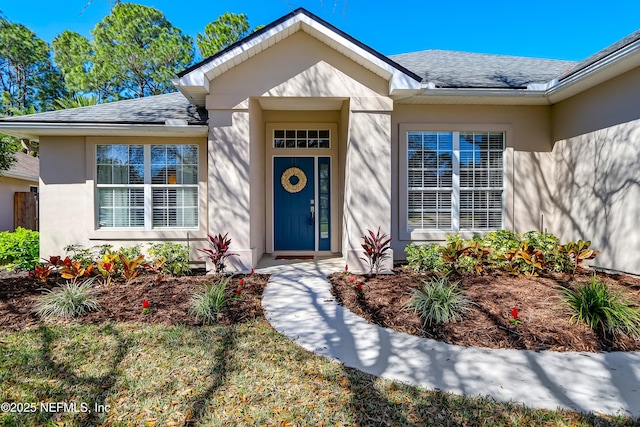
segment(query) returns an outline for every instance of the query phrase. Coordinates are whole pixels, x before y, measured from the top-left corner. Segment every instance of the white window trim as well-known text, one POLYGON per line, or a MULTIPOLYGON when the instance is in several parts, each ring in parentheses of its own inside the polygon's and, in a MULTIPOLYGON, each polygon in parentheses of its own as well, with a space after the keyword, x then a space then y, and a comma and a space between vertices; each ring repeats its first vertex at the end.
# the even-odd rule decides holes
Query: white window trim
MULTIPOLYGON (((407 156, 408 142, 407 136, 410 131, 423 132, 500 132, 504 134, 503 170, 502 217, 502 229, 507 228, 509 220, 507 213, 513 210, 512 190, 513 170, 512 148, 511 139, 513 133, 512 125, 502 123, 480 124, 462 123, 439 123, 435 124, 421 123, 400 123, 398 139, 399 155, 398 183, 399 187, 399 239, 405 241, 444 241, 447 235, 461 233, 465 238, 469 238, 476 234, 482 234, 493 230, 490 229, 464 230, 454 229, 459 218, 459 199, 452 195, 452 209, 457 210, 452 219, 452 230, 411 229, 408 225, 408 160, 407 156)), ((453 180, 459 179, 459 158, 454 158, 454 169, 453 180)), ((456 139, 454 135, 454 156, 458 156, 459 152, 455 150, 456 139)), ((454 190, 457 186, 459 191, 459 186, 454 185, 454 190)), ((459 139, 457 143, 459 149, 459 139)))
POLYGON ((196 145, 198 152, 198 181, 200 181, 200 154, 201 148, 200 144, 188 142, 174 142, 170 144, 163 143, 133 142, 123 143, 119 145, 141 145, 143 146, 144 169, 144 184, 99 184, 97 181, 97 149, 98 145, 118 145, 111 142, 103 142, 94 144, 92 167, 94 172, 96 189, 93 200, 95 212, 94 230, 101 232, 125 231, 153 231, 160 232, 165 231, 198 230, 201 222, 200 189, 200 183, 192 184, 152 184, 151 179, 151 145, 196 145), (144 188, 144 227, 100 227, 99 205, 98 188, 144 188), (198 189, 198 203, 196 207, 197 220, 195 227, 153 227, 153 199, 152 194, 154 188, 194 188, 198 189))

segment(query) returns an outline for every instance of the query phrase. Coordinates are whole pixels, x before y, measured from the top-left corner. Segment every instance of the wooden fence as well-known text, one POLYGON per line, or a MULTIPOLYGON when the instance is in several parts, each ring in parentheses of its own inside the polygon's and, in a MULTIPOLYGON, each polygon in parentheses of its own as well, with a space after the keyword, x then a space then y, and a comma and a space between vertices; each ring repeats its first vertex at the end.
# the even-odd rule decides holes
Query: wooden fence
POLYGON ((38 205, 37 194, 32 192, 14 192, 14 228, 21 227, 28 229, 38 231, 39 229, 38 216, 38 205))

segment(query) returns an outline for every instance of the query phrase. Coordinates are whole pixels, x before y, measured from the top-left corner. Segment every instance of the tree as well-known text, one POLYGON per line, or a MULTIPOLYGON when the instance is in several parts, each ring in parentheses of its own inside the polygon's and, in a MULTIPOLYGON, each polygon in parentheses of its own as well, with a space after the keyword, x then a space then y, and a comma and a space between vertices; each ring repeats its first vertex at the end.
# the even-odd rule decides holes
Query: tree
POLYGON ((81 95, 76 93, 74 95, 62 98, 55 99, 55 107, 57 110, 84 107, 96 105, 99 103, 98 97, 94 95, 81 95))
POLYGON ((0 134, 0 175, 2 175, 2 172, 8 170, 15 161, 15 153, 18 149, 15 138, 0 134))
MULTIPOLYGON (((237 14, 226 12, 216 20, 209 23, 205 26, 204 34, 200 33, 197 36, 196 41, 200 55, 205 59, 210 56, 240 40, 249 34, 249 22, 246 14, 237 14)), ((253 30, 255 31, 263 27, 261 25, 253 30)))
POLYGON ((126 98, 141 97, 170 92, 174 89, 171 81, 178 72, 190 65, 193 57, 192 39, 173 26, 160 11, 154 8, 130 3, 119 3, 113 7, 111 13, 98 23, 92 32, 93 40, 89 40, 79 34, 67 31, 57 36, 54 42, 55 59, 63 73, 65 81, 74 94, 83 94, 90 93, 99 96, 101 102, 126 98))
POLYGON ((85 37, 76 32, 67 30, 55 37, 52 43, 54 51, 54 61, 62 71, 66 87, 71 94, 71 98, 81 97, 85 94, 93 94, 100 103, 114 97, 114 94, 118 94, 122 89, 117 83, 117 76, 113 75, 108 79, 99 63, 94 63, 95 53, 93 44, 85 37))
POLYGON ((64 91, 58 71, 54 67, 50 57, 50 48, 48 44, 37 36, 24 25, 12 23, 0 16, 0 86, 3 92, 0 107, 0 115, 14 114, 16 110, 27 109, 33 105, 37 111, 43 111, 50 107, 52 99, 61 95, 64 91))

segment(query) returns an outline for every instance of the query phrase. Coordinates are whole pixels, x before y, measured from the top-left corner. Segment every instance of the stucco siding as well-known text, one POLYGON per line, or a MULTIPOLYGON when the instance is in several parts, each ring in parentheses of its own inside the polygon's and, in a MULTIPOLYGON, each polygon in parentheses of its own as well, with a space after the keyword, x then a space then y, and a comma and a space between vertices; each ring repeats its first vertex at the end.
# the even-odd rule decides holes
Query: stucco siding
POLYGON ((637 218, 640 211, 640 100, 640 69, 635 69, 558 104, 552 108, 554 144, 553 155, 555 170, 553 178, 557 186, 552 199, 554 207, 554 221, 550 229, 564 241, 580 239, 591 240, 593 248, 602 251, 593 264, 600 267, 640 274, 640 234, 637 228, 637 218))
MULTIPOLYGON (((345 229, 343 238, 345 243, 345 257, 348 264, 356 267, 355 270, 367 271, 361 258, 362 254, 362 237, 368 229, 375 231, 380 227, 383 233, 391 234, 391 112, 352 111, 350 118, 350 132, 347 150, 345 181, 344 217, 345 229)), ((389 253, 390 257, 384 268, 392 268, 393 253, 389 253)))
POLYGON ((263 97, 306 98, 310 97, 327 98, 359 96, 372 97, 388 94, 388 82, 310 36, 301 32, 293 35, 219 76, 210 82, 210 94, 207 98, 207 109, 212 110, 231 108, 242 105, 250 96, 263 97))
POLYGON ((92 181, 88 181, 86 165, 86 139, 82 137, 42 137, 40 141, 40 177, 43 184, 40 188, 40 253, 43 258, 64 253, 63 247, 73 244, 79 244, 87 247, 92 246, 88 236, 95 227, 90 223, 93 216, 93 196, 92 181))
POLYGON ((250 169, 250 193, 251 201, 250 212, 251 222, 250 237, 251 235, 250 247, 252 251, 252 260, 258 260, 266 250, 266 244, 265 240, 266 228, 266 221, 264 213, 266 208, 266 190, 264 178, 265 168, 264 158, 265 154, 265 140, 263 118, 263 111, 257 100, 253 99, 250 103, 250 114, 253 119, 251 123, 250 150, 250 163, 252 166, 250 169))
POLYGON ((184 244, 190 242, 191 260, 198 260, 200 254, 195 249, 205 247, 207 215, 206 179, 207 173, 205 138, 109 137, 42 137, 40 141, 40 175, 42 184, 40 188, 40 209, 41 255, 45 257, 57 254, 63 254, 65 246, 76 244, 86 247, 109 244, 116 248, 142 244, 147 250, 146 243, 173 241, 184 244), (150 230, 132 229, 97 229, 94 176, 95 166, 95 144, 161 144, 163 143, 198 144, 200 153, 199 170, 199 211, 200 225, 198 229, 154 229, 150 230))
POLYGON ((31 186, 39 186, 37 181, 32 182, 30 181, 3 176, 0 176, 0 231, 14 231, 14 193, 19 192, 29 192, 31 186))
MULTIPOLYGON (((522 232, 540 228, 542 216, 548 218, 552 210, 551 198, 554 184, 551 180, 554 167, 551 157, 552 144, 551 135, 550 106, 499 106, 477 105, 405 105, 399 104, 395 106, 392 118, 392 211, 393 219, 392 235, 397 238, 392 245, 397 259, 405 258, 404 248, 412 241, 441 241, 445 239, 447 232, 424 233, 425 238, 413 239, 406 231, 407 224, 406 215, 406 170, 400 170, 402 163, 401 156, 406 156, 401 139, 406 138, 406 129, 414 127, 426 130, 443 131, 504 131, 506 138, 506 146, 504 158, 504 228, 522 232)), ((473 233, 464 233, 471 237, 473 233)))
POLYGON ((559 103, 552 107, 553 141, 559 141, 640 119, 640 68, 637 68, 559 103))
POLYGON ((605 268, 640 274, 640 233, 638 229, 638 215, 640 208, 640 119, 557 142, 553 152, 556 167, 554 179, 558 185, 553 198, 555 210, 552 231, 564 241, 583 239, 592 241, 592 248, 602 251, 593 264, 605 268))

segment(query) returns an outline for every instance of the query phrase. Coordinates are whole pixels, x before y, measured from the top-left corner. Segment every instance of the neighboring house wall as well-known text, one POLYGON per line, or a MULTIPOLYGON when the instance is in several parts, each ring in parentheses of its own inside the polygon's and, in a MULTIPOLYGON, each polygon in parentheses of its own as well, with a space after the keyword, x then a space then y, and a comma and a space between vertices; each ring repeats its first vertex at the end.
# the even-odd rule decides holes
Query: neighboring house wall
POLYGON ((554 204, 554 220, 549 229, 564 241, 580 239, 591 240, 593 248, 602 251, 593 264, 606 268, 640 274, 640 241, 638 229, 638 214, 640 210, 640 92, 640 69, 636 69, 553 106, 554 139, 553 160, 555 168, 553 179, 556 185, 552 200, 554 204))
POLYGON ((19 192, 29 192, 32 186, 38 186, 38 181, 33 181, 35 182, 4 176, 0 176, 0 231, 14 231, 14 193, 19 192))
POLYGON ((197 260, 200 255, 195 249, 205 247, 207 215, 206 178, 207 177, 206 146, 204 138, 119 137, 41 137, 40 142, 40 173, 42 184, 40 188, 40 209, 41 257, 63 254, 65 245, 77 244, 87 247, 111 243, 115 248, 159 241, 173 241, 185 244, 189 240, 191 244, 191 260, 197 260), (200 224, 198 229, 169 229, 135 230, 96 229, 96 193, 94 179, 96 165, 96 144, 198 144, 200 153, 199 174, 199 218, 200 224))
MULTIPOLYGON (((406 154, 406 129, 463 131, 468 130, 485 130, 502 131, 506 132, 504 199, 504 228, 521 232, 540 229, 542 214, 547 222, 553 210, 551 199, 553 191, 553 165, 551 161, 551 134, 550 107, 544 106, 438 105, 400 105, 395 106, 392 121, 392 135, 393 147, 392 154, 393 182, 392 202, 394 219, 392 233, 398 239, 392 244, 398 259, 404 258, 404 248, 412 241, 444 241, 448 232, 407 233, 407 171, 401 169, 402 161, 406 154)), ((472 237, 473 232, 465 232, 465 237, 472 237)))

